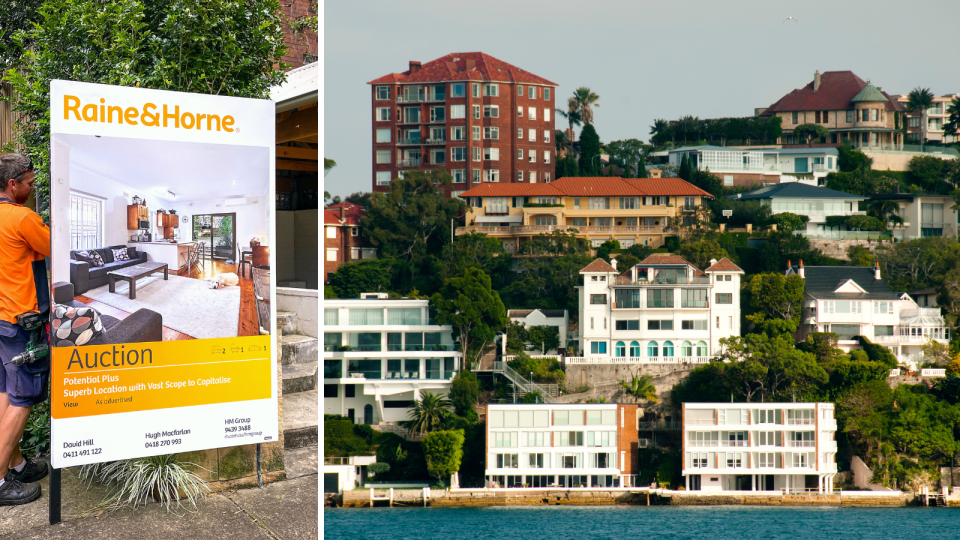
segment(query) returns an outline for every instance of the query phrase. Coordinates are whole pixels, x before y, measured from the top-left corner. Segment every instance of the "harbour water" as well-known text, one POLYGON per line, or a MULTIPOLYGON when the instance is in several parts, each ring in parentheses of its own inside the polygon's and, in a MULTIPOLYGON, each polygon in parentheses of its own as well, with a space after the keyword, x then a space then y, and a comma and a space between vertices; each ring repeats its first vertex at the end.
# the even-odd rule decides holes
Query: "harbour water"
POLYGON ((886 508, 705 506, 701 507, 642 506, 588 507, 541 507, 429 508, 363 508, 357 509, 323 508, 323 538, 361 540, 469 540, 473 539, 536 540, 600 539, 621 540, 640 538, 673 539, 704 538, 722 538, 726 540, 773 539, 784 538, 857 540, 862 539, 960 539, 960 509, 905 507, 886 508))

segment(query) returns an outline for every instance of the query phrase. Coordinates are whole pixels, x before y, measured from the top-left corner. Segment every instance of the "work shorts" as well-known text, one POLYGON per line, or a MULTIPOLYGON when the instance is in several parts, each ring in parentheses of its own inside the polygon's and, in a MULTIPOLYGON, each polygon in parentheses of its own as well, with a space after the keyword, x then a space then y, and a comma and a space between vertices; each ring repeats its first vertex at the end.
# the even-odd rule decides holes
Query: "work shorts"
MULTIPOLYGON (((0 393, 6 393, 11 404, 18 407, 30 407, 44 401, 46 397, 50 371, 50 352, 43 358, 32 363, 16 365, 10 362, 17 355, 25 351, 31 334, 19 326, 5 321, 0 321, 0 360, 4 369, 0 369, 0 393)), ((45 326, 41 333, 41 340, 45 341, 47 337, 45 326)))

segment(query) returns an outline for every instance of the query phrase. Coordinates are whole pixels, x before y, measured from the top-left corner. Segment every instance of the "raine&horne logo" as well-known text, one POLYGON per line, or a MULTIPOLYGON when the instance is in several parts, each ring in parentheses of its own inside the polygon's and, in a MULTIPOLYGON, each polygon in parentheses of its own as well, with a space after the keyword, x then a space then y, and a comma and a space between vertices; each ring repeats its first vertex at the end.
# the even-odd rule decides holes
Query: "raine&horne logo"
POLYGON ((79 97, 64 94, 64 120, 73 120, 84 122, 137 125, 178 129, 235 132, 240 132, 239 128, 234 126, 235 120, 233 116, 208 113, 181 112, 178 104, 169 109, 167 104, 144 103, 141 107, 123 107, 107 104, 105 98, 100 98, 98 103, 83 103, 79 97))

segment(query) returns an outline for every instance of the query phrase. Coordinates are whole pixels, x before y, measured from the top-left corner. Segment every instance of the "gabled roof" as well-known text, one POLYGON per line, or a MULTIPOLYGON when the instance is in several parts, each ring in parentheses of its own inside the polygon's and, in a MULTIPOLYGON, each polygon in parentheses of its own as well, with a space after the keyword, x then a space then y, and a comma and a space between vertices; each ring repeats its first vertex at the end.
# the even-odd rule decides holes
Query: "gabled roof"
MULTIPOLYGON (((869 84, 856 75, 851 71, 828 71, 820 75, 820 86, 814 93, 813 80, 803 88, 794 90, 781 98, 764 111, 760 116, 770 116, 778 112, 828 110, 850 110, 852 100, 869 84)), ((889 95, 877 89, 877 92, 886 98, 885 110, 905 111, 903 105, 891 99, 889 95)))
POLYGON ((743 273, 745 272, 730 260, 728 258, 724 257, 706 269, 705 272, 736 272, 743 273))
MULTIPOLYGON (((885 281, 875 279, 875 270, 871 267, 854 267, 844 266, 838 267, 804 266, 805 293, 816 299, 857 300, 895 300, 899 298, 898 294, 891 291, 885 281), (849 280, 854 281, 866 293, 836 293, 835 291, 841 283, 849 280)), ((796 264, 789 268, 795 275, 799 268, 796 264)))
POLYGON ((581 270, 580 273, 613 273, 617 271, 614 268, 602 258, 598 258, 592 262, 581 270))
POLYGON ((665 178, 625 179, 617 177, 564 177, 549 183, 528 184, 524 183, 485 183, 477 185, 461 194, 460 197, 505 197, 560 196, 579 197, 604 196, 693 196, 712 197, 711 194, 679 178, 665 178))
POLYGON ((726 196, 730 200, 752 200, 774 198, 831 199, 860 200, 865 200, 867 197, 809 185, 798 182, 788 182, 760 188, 744 193, 726 196))
POLYGON ((550 86, 559 86, 553 82, 481 52, 466 52, 464 53, 452 53, 423 64, 420 69, 412 73, 408 70, 402 73, 391 73, 368 82, 368 84, 462 81, 490 81, 535 84, 550 86))
POLYGON ((327 225, 338 225, 359 226, 361 217, 365 216, 366 209, 349 202, 342 202, 337 204, 329 206, 324 209, 324 223, 327 225), (344 220, 341 221, 341 215, 344 220))

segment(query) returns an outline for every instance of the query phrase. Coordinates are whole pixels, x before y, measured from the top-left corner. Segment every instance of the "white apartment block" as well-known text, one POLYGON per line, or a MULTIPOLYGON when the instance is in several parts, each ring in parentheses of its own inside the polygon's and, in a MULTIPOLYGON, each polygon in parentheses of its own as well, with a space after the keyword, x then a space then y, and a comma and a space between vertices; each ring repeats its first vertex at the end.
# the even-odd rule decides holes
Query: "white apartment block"
POLYGON ((461 370, 462 354, 457 351, 453 339, 451 325, 442 326, 429 319, 428 300, 408 299, 388 299, 386 293, 363 293, 360 299, 324 300, 324 413, 347 416, 355 422, 369 424, 392 423, 408 420, 407 408, 419 399, 422 391, 447 394, 453 377, 461 370))
POLYGON ((803 341, 810 332, 831 332, 837 334, 839 339, 837 347, 846 352, 861 348, 858 336, 864 336, 872 342, 883 345, 896 355, 900 363, 916 367, 923 361, 921 347, 932 340, 948 345, 951 331, 941 315, 940 308, 922 308, 906 293, 892 292, 882 279, 879 267, 804 267, 801 260, 799 265, 788 266, 785 275, 800 275, 805 282, 803 310, 796 338, 803 341))
POLYGON ((637 470, 637 405, 611 404, 490 404, 486 405, 486 453, 485 486, 489 488, 517 488, 524 487, 549 488, 634 487, 637 470))
POLYGON ((706 363, 720 352, 720 339, 740 335, 740 277, 744 272, 728 259, 712 260, 710 266, 703 272, 678 255, 654 254, 621 275, 614 266, 598 259, 580 271, 585 283, 579 288, 579 340, 584 357, 568 358, 566 363, 706 363))
POLYGON ((687 490, 696 491, 831 491, 837 470, 836 461, 837 444, 835 438, 837 426, 832 403, 684 403, 683 408, 683 473, 687 490))

